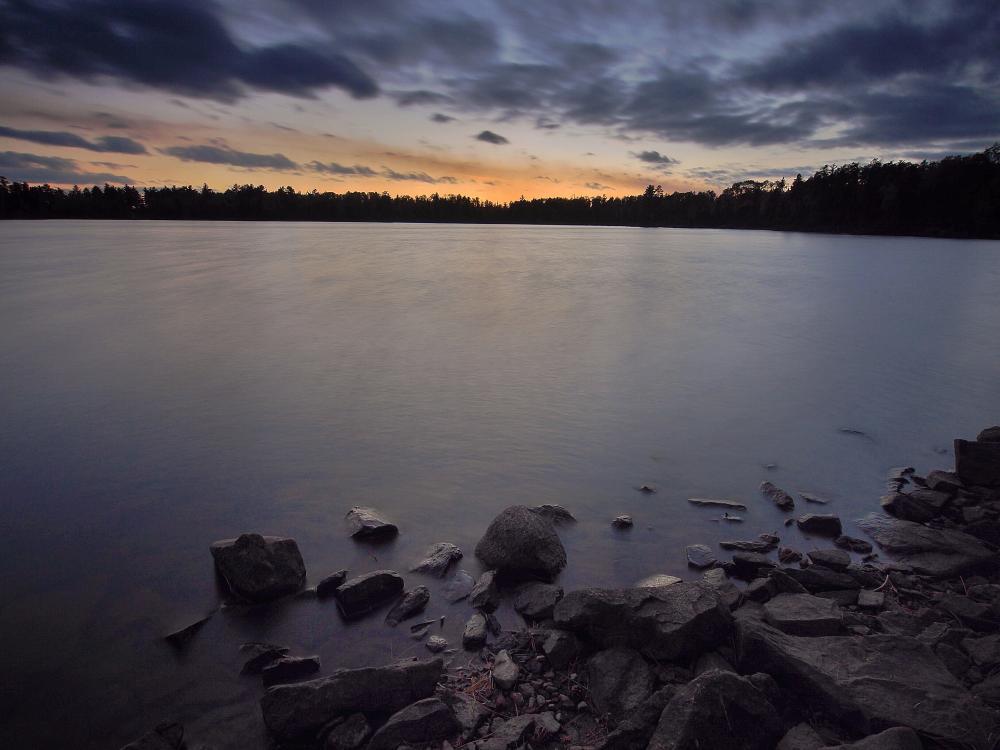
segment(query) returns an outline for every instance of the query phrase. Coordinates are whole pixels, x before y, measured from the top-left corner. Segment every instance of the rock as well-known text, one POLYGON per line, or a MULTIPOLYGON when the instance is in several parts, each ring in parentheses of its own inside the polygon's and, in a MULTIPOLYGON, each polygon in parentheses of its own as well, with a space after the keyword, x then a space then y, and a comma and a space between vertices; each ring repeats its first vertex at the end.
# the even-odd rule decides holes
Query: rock
POLYGON ((797 562, 802 559, 802 554, 796 550, 788 547, 781 547, 778 551, 778 558, 780 563, 785 565, 797 562))
POLYGON ((915 573, 936 578, 950 578, 995 562, 996 557, 989 547, 973 536, 952 530, 934 529, 918 524, 880 514, 871 514, 858 521, 858 526, 870 536, 880 548, 896 557, 898 562, 912 569, 915 573))
POLYGON ((364 715, 360 713, 355 713, 348 716, 332 728, 327 735, 323 750, 357 750, 362 747, 365 741, 371 733, 371 729, 364 715))
POLYGON ((405 661, 387 666, 337 670, 327 677, 306 682, 270 687, 260 701, 265 724, 270 732, 279 742, 314 736, 319 729, 338 716, 350 713, 381 713, 394 712, 417 701, 432 696, 443 671, 443 661, 439 658, 420 661, 405 661))
POLYGON ((449 642, 444 638, 440 636, 431 636, 425 644, 426 648, 432 653, 439 653, 448 648, 449 642))
POLYGON ((794 509, 794 498, 787 492, 777 487, 769 481, 763 481, 760 486, 760 491, 774 502, 776 506, 782 510, 788 511, 794 509))
POLYGON ((336 590, 344 583, 347 577, 348 573, 347 569, 342 569, 326 577, 320 581, 316 588, 316 593, 319 598, 325 598, 333 595, 336 590))
POLYGON ((870 733, 895 725, 909 726, 944 746, 977 746, 983 739, 986 716, 927 646, 910 637, 890 635, 803 637, 786 634, 764 623, 758 614, 743 608, 737 619, 737 642, 739 646, 739 667, 741 671, 760 670, 772 675, 784 691, 795 694, 800 709, 811 708, 855 732, 870 733))
POLYGON ((519 673, 519 667, 510 657, 506 650, 501 650, 495 657, 492 673, 494 681, 502 690, 509 691, 516 685, 519 673))
POLYGON ((514 608, 528 620, 537 621, 551 619, 555 604, 563 597, 563 589, 557 585, 534 582, 529 582, 519 587, 515 593, 513 604, 514 608))
POLYGON ((824 505, 829 503, 828 499, 820 497, 812 493, 800 492, 800 496, 808 503, 819 504, 824 505))
POLYGON ((1000 708, 1000 673, 996 673, 972 687, 972 693, 987 705, 996 708, 1000 708))
POLYGON ((860 554, 867 554, 872 552, 873 548, 869 542, 861 539, 845 535, 841 535, 836 538, 833 543, 838 547, 844 548, 860 554))
POLYGON ((774 569, 767 574, 774 586, 775 593, 807 593, 807 589, 800 583, 789 575, 785 570, 779 569, 774 569))
POLYGON ((762 603, 767 601, 777 593, 776 587, 771 579, 762 577, 753 579, 748 585, 745 592, 746 597, 751 601, 762 603))
POLYGON ((524 506, 511 506, 500 513, 493 521, 477 545, 475 554, 486 566, 512 577, 539 577, 546 581, 554 578, 566 565, 565 551, 550 521, 524 506))
POLYGON ((840 607, 846 607, 856 605, 858 600, 858 590, 828 590, 826 591, 817 591, 814 595, 820 598, 827 599, 833 602, 840 607))
POLYGON ((766 574, 767 571, 775 567, 775 562, 764 555, 756 552, 736 552, 733 556, 733 562, 735 567, 734 574, 739 577, 747 580, 751 580, 756 577, 766 574))
POLYGON ((911 493, 893 492, 881 498, 881 506, 887 512, 900 519, 921 523, 929 521, 939 514, 936 511, 911 493))
POLYGON ((403 591, 404 581, 395 571, 379 570, 350 579, 341 585, 334 593, 338 607, 345 619, 355 619, 375 609, 398 596, 403 591))
POLYGON ((965 638, 962 642, 962 647, 969 655, 976 665, 988 668, 1000 664, 1000 633, 977 638, 965 638))
POLYGON ((883 592, 879 591, 863 590, 858 591, 857 605, 863 609, 872 610, 879 610, 883 609, 885 596, 883 592))
POLYGON ((932 646, 932 648, 937 657, 956 678, 961 680, 965 674, 969 671, 971 664, 969 657, 953 646, 944 642, 940 642, 932 646))
POLYGON ((242 644, 239 650, 249 657, 241 669, 241 675, 255 675, 260 674, 263 668, 286 655, 291 648, 284 646, 280 646, 264 643, 251 642, 242 644))
POLYGON ((272 600, 299 590, 305 584, 306 570, 297 545, 294 539, 249 533, 240 535, 237 539, 222 540, 213 543, 210 547, 216 569, 225 581, 234 596, 252 602, 260 602, 272 600))
POLYGON ((378 510, 369 507, 355 506, 345 516, 352 538, 377 541, 390 539, 398 535, 398 527, 386 519, 378 510))
POLYGON ((594 750, 645 750, 661 716, 666 705, 676 692, 674 686, 666 686, 650 695, 643 703, 625 717, 609 735, 594 750))
POLYGON ((601 651, 595 654, 587 661, 586 672, 588 676, 591 701, 598 713, 620 716, 636 709, 652 694, 655 681, 654 675, 640 653, 634 649, 618 647, 601 651))
POLYGON ((1000 487, 1000 443, 992 440, 971 442, 957 438, 954 443, 956 474, 963 484, 972 486, 993 487, 1000 487))
POLYGON ((693 505, 707 507, 721 507, 736 510, 747 510, 747 506, 742 503, 726 500, 706 498, 689 498, 688 502, 693 505))
POLYGON ((385 622, 389 626, 394 627, 404 620, 409 618, 422 611, 426 606, 430 597, 429 589, 424 586, 418 586, 410 592, 406 592, 403 596, 386 615, 385 622))
POLYGON ((706 748, 721 750, 772 750, 782 734, 782 723, 773 705, 749 680, 726 671, 709 671, 679 689, 664 709, 648 746, 649 750, 699 750, 706 748))
POLYGON ((755 540, 751 541, 720 541, 719 545, 722 549, 749 552, 762 553, 766 553, 775 549, 778 544, 768 541, 755 540))
POLYGON ((928 489, 944 493, 948 495, 953 495, 963 488, 963 484, 955 472, 939 470, 934 470, 929 472, 926 478, 926 485, 928 489))
POLYGON ((624 646, 635 648, 650 658, 667 660, 693 657, 722 643, 731 631, 732 615, 715 588, 702 582, 681 582, 667 587, 617 590, 605 589, 586 589, 569 593, 555 606, 554 619, 559 627, 584 634, 597 644, 606 648, 624 646))
POLYGON ((981 431, 977 437, 977 442, 984 443, 1000 443, 1000 426, 992 426, 981 431))
POLYGON ((262 668, 261 673, 264 686, 269 686, 300 679, 314 674, 320 670, 320 660, 318 656, 298 657, 283 656, 262 668))
POLYGON ((806 533, 836 537, 842 535, 842 526, 839 517, 829 514, 807 514, 797 518, 797 524, 800 530, 806 533))
POLYGON ((702 580, 704 584, 709 586, 715 590, 726 608, 732 610, 738 607, 742 601, 742 593, 733 582, 729 581, 724 571, 720 568, 714 568, 708 570, 703 573, 702 580))
POLYGON ((184 750, 184 730, 182 725, 176 722, 163 722, 150 732, 124 746, 121 750, 184 750))
POLYGON ((419 747, 436 744, 460 733, 460 727, 451 708, 438 698, 432 697, 421 700, 394 713, 381 728, 376 731, 367 746, 367 750, 393 750, 405 744, 409 744, 419 747))
POLYGON ((642 579, 635 584, 633 588, 659 588, 665 586, 669 586, 681 582, 681 578, 665 574, 653 574, 642 579))
POLYGON ((785 568, 784 573, 799 583, 808 591, 813 593, 824 591, 855 589, 860 588, 860 584, 851 576, 847 573, 834 571, 820 566, 813 566, 805 569, 785 568))
POLYGON ((697 661, 694 668, 695 676, 700 675, 712 670, 720 670, 724 671, 735 672, 734 668, 726 658, 716 651, 710 651, 700 656, 697 661))
POLYGON ((454 562, 462 558, 463 554, 460 548, 453 544, 445 542, 439 542, 428 547, 424 554, 424 558, 411 568, 411 572, 428 573, 440 578, 444 577, 449 566, 454 562))
POLYGON ((689 566, 700 569, 711 567, 715 565, 717 561, 716 556, 711 548, 706 545, 700 544, 694 544, 686 546, 686 552, 687 562, 689 566))
POLYGON ((658 491, 656 486, 651 484, 643 484, 636 488, 636 490, 645 494, 654 494, 658 491))
POLYGON ((632 516, 625 514, 614 517, 611 523, 612 526, 619 529, 627 529, 632 527, 634 523, 632 516))
POLYGON ((466 693, 445 689, 441 689, 438 696, 443 702, 450 706, 463 734, 468 735, 474 734, 487 717, 487 709, 466 693))
POLYGON ((191 641, 200 629, 214 616, 214 612, 212 612, 198 620, 164 636, 164 640, 173 647, 179 650, 184 649, 191 641))
POLYGON ((851 557, 849 553, 839 549, 822 549, 820 550, 814 550, 807 553, 809 559, 812 564, 828 568, 832 570, 841 572, 846 571, 851 562, 851 557))
POLYGON ((801 636, 828 636, 840 633, 843 625, 843 615, 836 603, 828 599, 805 594, 780 594, 763 605, 764 621, 785 633, 801 636))
POLYGON ((467 622, 463 634, 463 645, 465 649, 474 650, 480 648, 486 642, 487 634, 486 628, 487 624, 485 615, 479 612, 474 612, 467 622))
POLYGON ((469 594, 469 603, 475 608, 488 612, 496 610, 500 602, 500 594, 496 583, 497 571, 489 570, 480 575, 469 594))
POLYGON ((531 509, 531 510, 547 519, 554 525, 561 525, 571 523, 576 521, 575 517, 563 506, 556 504, 542 504, 531 509))
POLYGON ((854 743, 830 746, 823 750, 923 750, 924 746, 918 734, 912 729, 908 727, 893 727, 877 734, 872 735, 854 743))
POLYGON ((958 619, 965 625, 975 630, 987 632, 994 631, 1000 626, 997 616, 989 605, 975 601, 965 596, 950 592, 943 595, 936 604, 937 608, 958 619))
POLYGON ((537 716, 530 714, 524 714, 502 721, 495 721, 489 737, 473 744, 472 750, 511 750, 522 747, 525 741, 535 728, 537 716))
POLYGON ((552 630, 537 631, 541 640, 541 649, 554 669, 566 669, 581 654, 583 647, 576 635, 564 630, 551 629, 552 630))
POLYGON ((774 750, 822 750, 827 744, 814 729, 809 725, 805 723, 801 723, 796 725, 786 733, 774 750))

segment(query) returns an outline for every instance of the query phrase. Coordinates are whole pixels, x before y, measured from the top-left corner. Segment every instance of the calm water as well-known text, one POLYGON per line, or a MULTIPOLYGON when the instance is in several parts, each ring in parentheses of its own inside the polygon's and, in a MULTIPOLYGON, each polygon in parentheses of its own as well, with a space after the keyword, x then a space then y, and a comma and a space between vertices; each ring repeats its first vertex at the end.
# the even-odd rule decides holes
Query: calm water
MULTIPOLYGON (((908 462, 923 470, 951 464, 950 439, 1000 421, 1000 243, 668 229, 317 224, 10 222, 0 225, 0 661, 3 665, 0 747, 116 747, 167 716, 184 720, 191 740, 223 748, 262 746, 257 682, 238 678, 238 642, 263 638, 322 656, 325 670, 423 652, 423 646, 381 624, 381 615, 346 628, 332 603, 300 600, 257 613, 218 612, 183 655, 162 644, 160 636, 218 607, 208 543, 249 530, 297 537, 313 583, 334 570, 407 569, 431 541, 454 541, 468 552, 462 567, 479 572, 471 550, 493 515, 508 504, 558 502, 574 511, 580 523, 561 532, 570 560, 562 585, 626 585, 657 571, 686 576, 683 545, 777 530, 793 544, 808 546, 755 491, 761 480, 827 495, 834 511, 852 519, 877 506, 887 468, 908 462), (342 515, 358 502, 383 508, 403 530, 395 544, 373 550, 345 537, 342 515), (688 506, 689 495, 745 499, 750 506, 742 527, 712 523, 713 512, 688 506), (608 520, 625 511, 637 519, 632 532, 613 532, 608 520), (632 487, 655 482, 661 492, 644 497, 632 487), (866 431, 871 439, 840 433, 845 426, 866 431)), ((469 609, 433 598, 428 615, 448 614, 446 633, 455 641, 469 609)))

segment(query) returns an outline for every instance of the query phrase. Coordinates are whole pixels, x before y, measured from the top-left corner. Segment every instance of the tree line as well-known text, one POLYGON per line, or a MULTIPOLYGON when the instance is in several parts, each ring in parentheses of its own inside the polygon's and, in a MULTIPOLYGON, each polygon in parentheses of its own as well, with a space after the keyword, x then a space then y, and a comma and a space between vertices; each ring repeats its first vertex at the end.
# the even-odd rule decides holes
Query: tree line
POLYGON ((805 179, 799 174, 793 181, 743 180, 721 191, 663 193, 662 187, 650 185, 641 195, 523 199, 502 203, 462 195, 392 196, 385 192, 298 192, 287 186, 270 191, 259 185, 237 185, 220 192, 207 187, 118 187, 107 185, 66 190, 0 179, 0 219, 139 219, 331 221, 503 223, 769 229, 845 233, 1000 238, 1000 142, 979 153, 918 163, 896 161, 826 166, 805 179))

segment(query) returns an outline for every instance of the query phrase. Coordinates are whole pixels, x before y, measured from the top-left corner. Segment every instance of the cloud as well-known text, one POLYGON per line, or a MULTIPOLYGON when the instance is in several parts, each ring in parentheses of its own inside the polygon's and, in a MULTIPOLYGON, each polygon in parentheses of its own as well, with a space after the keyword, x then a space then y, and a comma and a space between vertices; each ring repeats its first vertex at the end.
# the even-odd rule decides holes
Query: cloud
POLYGON ((451 176, 434 177, 422 171, 400 172, 384 166, 377 170, 369 166, 359 165, 348 166, 333 162, 326 162, 312 161, 305 166, 314 172, 339 176, 353 176, 367 178, 381 178, 393 181, 412 181, 433 184, 455 184, 459 181, 451 176))
POLYGON ((22 130, 0 126, 0 137, 22 140, 40 144, 78 148, 99 152, 134 154, 146 154, 147 150, 142 144, 130 138, 117 136, 102 136, 93 141, 89 141, 74 133, 59 131, 42 131, 22 130))
POLYGON ((509 144, 509 140, 506 138, 496 133, 489 130, 484 130, 477 134, 474 138, 480 141, 496 145, 502 145, 509 144))
POLYGON ((320 173, 339 175, 353 175, 367 177, 377 176, 377 172, 369 167, 360 165, 348 166, 333 162, 324 163, 317 161, 312 161, 306 165, 310 170, 320 173))
POLYGON ((0 153, 0 174, 12 180, 33 183, 65 185, 74 184, 100 184, 104 183, 127 184, 135 182, 130 178, 123 175, 101 172, 92 172, 82 171, 74 160, 60 157, 51 157, 19 152, 6 151, 0 153))
POLYGON ((672 165, 680 163, 677 160, 662 154, 655 150, 648 150, 635 153, 631 153, 631 155, 643 162, 650 164, 663 165, 672 165))
POLYGON ((607 185, 597 182, 588 182, 583 185, 588 189, 598 191, 603 191, 614 190, 613 188, 607 185))
POLYGON ((447 123, 455 120, 456 118, 440 113, 434 113, 430 118, 430 120, 436 123, 447 123))
POLYGON ((450 176, 433 177, 424 172, 411 172, 401 173, 384 166, 382 170, 379 174, 386 179, 397 181, 414 181, 432 184, 456 184, 459 180, 450 176))
POLYGON ((183 161, 228 165, 251 169, 290 170, 298 169, 298 165, 281 153, 267 154, 261 154, 238 151, 225 146, 207 145, 195 145, 193 146, 176 146, 160 149, 161 153, 177 158, 183 161))

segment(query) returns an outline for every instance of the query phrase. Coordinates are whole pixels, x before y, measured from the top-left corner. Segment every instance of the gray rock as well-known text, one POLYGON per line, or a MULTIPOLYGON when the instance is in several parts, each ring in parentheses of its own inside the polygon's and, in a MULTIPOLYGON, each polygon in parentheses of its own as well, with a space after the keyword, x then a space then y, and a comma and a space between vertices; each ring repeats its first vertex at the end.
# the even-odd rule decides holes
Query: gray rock
POLYGON ((164 636, 164 640, 173 647, 179 650, 183 650, 191 642, 199 630, 214 616, 215 612, 213 611, 198 620, 164 636))
POLYGON ((678 577, 660 573, 648 575, 634 584, 634 588, 659 588, 665 586, 669 586, 681 582, 682 579, 678 577))
POLYGON ((711 507, 721 507, 736 510, 747 510, 747 506, 742 503, 726 500, 706 498, 689 498, 688 502, 696 506, 711 507))
POLYGON ((502 690, 509 691, 516 685, 519 673, 519 667, 510 657, 506 650, 502 650, 495 656, 492 672, 493 679, 502 690))
POLYGON ((364 715, 360 713, 355 713, 348 716, 331 729, 327 735, 323 750, 356 750, 363 745, 371 733, 371 729, 364 715))
POLYGON ((297 680, 314 674, 320 670, 320 660, 319 656, 297 657, 284 656, 275 660, 262 668, 261 673, 264 687, 297 680))
POLYGON ((306 570, 297 544, 294 539, 249 533, 234 539, 216 541, 210 547, 216 569, 225 581, 234 596, 252 602, 260 602, 272 600, 299 590, 305 584, 306 570))
POLYGON ((800 723, 791 728, 784 736, 774 750, 821 750, 827 745, 816 731, 809 725, 805 723, 800 723))
POLYGON ((474 612, 467 622, 463 634, 463 645, 466 649, 473 650, 480 648, 486 642, 487 634, 487 623, 486 616, 479 612, 474 612))
POLYGON ((401 599, 394 605, 386 615, 385 622, 389 626, 394 627, 404 620, 409 618, 422 611, 426 606, 430 597, 430 590, 424 586, 419 586, 411 591, 405 593, 401 599))
POLYGON ((715 590, 726 608, 732 610, 736 608, 741 604, 743 596, 739 588, 731 581, 728 578, 723 570, 719 568, 715 568, 705 571, 702 575, 702 582, 715 590))
POLYGON ((786 575, 799 583, 810 592, 815 593, 824 591, 856 589, 861 586, 851 575, 819 566, 812 566, 805 569, 787 568, 782 570, 786 575))
POLYGON ((844 607, 856 605, 858 600, 859 590, 837 590, 817 591, 815 596, 832 601, 839 606, 844 607))
POLYGON ((263 668, 286 655, 291 648, 284 646, 279 646, 265 643, 251 642, 240 645, 240 651, 248 657, 241 670, 241 675, 255 675, 260 674, 263 668))
POLYGON ((436 744, 460 733, 460 727, 451 708, 438 698, 432 697, 421 700, 394 713, 381 728, 376 731, 367 745, 367 750, 393 750, 407 744, 419 747, 436 744))
POLYGON ((834 544, 839 547, 847 549, 860 554, 868 554, 872 552, 873 548, 871 544, 865 540, 845 535, 842 535, 834 539, 834 544))
POLYGON ((806 514, 797 518, 797 525, 801 531, 812 534, 830 536, 836 537, 842 535, 842 527, 840 519, 836 515, 828 514, 806 514))
POLYGON ((611 733, 610 732, 594 750, 645 750, 667 703, 676 694, 676 689, 673 685, 664 687, 650 695, 642 704, 626 716, 611 733))
POLYGON ((959 594, 948 592, 937 601, 937 608, 962 621, 963 624, 975 630, 986 632, 995 632, 1000 626, 997 615, 990 606, 959 594))
POLYGON ((534 512, 546 518, 554 525, 560 525, 572 523, 577 520, 567 509, 560 505, 556 504, 542 504, 530 509, 534 512))
POLYGON ((523 746, 525 741, 535 728, 537 715, 523 714, 504 721, 495 721, 489 737, 473 744, 472 750, 514 750, 523 746))
POLYGON ((717 651, 712 651, 702 654, 698 659, 694 668, 695 676, 700 675, 712 670, 718 670, 735 672, 731 663, 717 651))
POLYGON ((733 550, 746 552, 767 553, 773 550, 777 547, 777 542, 756 540, 747 541, 737 540, 735 541, 720 541, 719 546, 726 550, 733 550))
POLYGON ((985 443, 989 442, 994 443, 1000 443, 1000 426, 994 426, 983 429, 977 436, 977 442, 985 443))
POLYGON ((926 485, 928 489, 952 495, 956 494, 964 485, 955 472, 939 470, 933 470, 926 475, 926 485))
POLYGON ((443 689, 441 689, 438 696, 443 702, 450 706, 462 732, 467 735, 472 735, 481 726, 488 716, 487 709, 466 693, 443 689))
POLYGON ((818 496, 812 493, 800 492, 802 499, 809 503, 824 505, 829 503, 828 499, 818 496))
POLYGON ((807 553, 809 559, 812 564, 817 565, 841 572, 846 571, 851 562, 851 555, 842 549, 822 549, 820 550, 814 550, 807 553))
POLYGON ((163 722, 150 732, 124 746, 121 750, 183 750, 184 744, 184 730, 182 725, 176 722, 163 722))
POLYGON ((553 579, 566 565, 565 551, 550 521, 524 506, 511 506, 502 511, 493 521, 477 545, 475 554, 487 567, 513 577, 539 577, 545 580, 553 579))
POLYGON ((379 541, 394 538, 398 533, 398 527, 386 519, 378 510, 369 507, 355 506, 346 515, 346 520, 352 537, 359 539, 379 541))
POLYGON ((745 592, 746 597, 751 601, 763 603, 771 598, 778 593, 775 584, 769 576, 768 578, 754 578, 748 585, 745 592))
POLYGON ((884 605, 885 596, 883 592, 879 591, 863 590, 858 591, 857 603, 860 608, 870 610, 880 610, 884 605))
POLYGON ((872 735, 854 743, 829 746, 823 750, 923 750, 924 746, 918 734, 912 729, 908 727, 893 727, 877 734, 872 735))
POLYGON ((556 603, 563 597, 563 589, 556 585, 537 582, 529 582, 519 587, 515 593, 513 604, 514 608, 528 620, 537 621, 551 619, 556 603))
POLYGON ((955 473, 964 485, 988 487, 1000 487, 1000 443, 992 440, 972 442, 960 439, 955 439, 954 446, 956 469, 955 473))
POLYGON ((612 520, 611 525, 616 528, 621 529, 629 529, 635 524, 631 515, 623 514, 617 516, 612 520))
POLYGON ((794 509, 794 498, 787 492, 779 488, 769 481, 763 481, 760 486, 760 491, 774 502, 776 506, 782 510, 788 511, 794 509))
POLYGON ((1000 634, 994 634, 983 637, 973 638, 967 638, 962 641, 962 647, 969 655, 976 665, 989 668, 1000 664, 1000 634))
POLYGON ((778 558, 780 563, 785 565, 800 561, 802 558, 802 553, 790 547, 780 547, 778 551, 778 558))
POLYGON ((620 716, 636 709, 652 694, 655 681, 654 675, 640 653, 630 648, 612 648, 595 653, 587 662, 586 670, 589 685, 591 702, 599 713, 620 716))
POLYGON ((901 492, 893 492, 881 498, 881 505, 884 510, 899 519, 921 523, 932 520, 939 513, 913 495, 901 492))
POLYGON ((695 568, 700 569, 711 567, 717 563, 717 557, 711 548, 706 545, 700 544, 693 544, 686 547, 686 555, 688 565, 695 568))
POLYGON ((811 707, 855 732, 872 733, 889 726, 910 726, 924 737, 933 738, 943 746, 985 746, 984 735, 991 723, 983 711, 948 671, 929 648, 913 638, 893 635, 804 637, 788 635, 764 623, 759 614, 744 608, 737 616, 740 671, 760 670, 772 675, 784 691, 795 694, 802 708, 811 707))
POLYGON ((454 574, 445 584, 442 589, 442 596, 448 603, 454 603, 470 596, 475 585, 475 581, 469 573, 464 570, 458 570, 454 574))
POLYGON ((700 750, 707 747, 716 750, 772 750, 782 735, 782 723, 772 703, 747 679, 728 672, 715 670, 701 675, 679 689, 664 709, 648 746, 649 750, 700 750))
POLYGON ((971 664, 969 657, 953 646, 944 642, 939 642, 931 647, 938 658, 955 677, 961 680, 965 674, 969 671, 971 664))
POLYGON ((880 548, 891 554, 901 563, 909 567, 917 574, 940 578, 953 577, 996 562, 996 555, 988 546, 973 536, 952 530, 936 529, 881 514, 871 514, 858 521, 858 526, 873 539, 880 548))
POLYGON ((807 593, 806 589, 803 585, 793 578, 783 569, 774 569, 768 573, 768 577, 773 582, 775 593, 807 593))
POLYGON ((541 641, 541 648, 546 657, 553 668, 562 670, 568 668, 573 661, 582 653, 583 647, 576 635, 568 631, 555 629, 545 629, 543 630, 532 630, 532 636, 541 641))
POLYGON ((597 644, 606 648, 624 646, 635 648, 650 658, 667 660, 693 657, 724 642, 731 632, 732 615, 715 588, 702 582, 681 582, 667 587, 617 590, 605 589, 586 589, 569 593, 555 606, 554 619, 558 626, 584 635, 597 644))
POLYGON ((734 574, 739 577, 749 580, 764 574, 768 571, 776 566, 776 563, 765 555, 757 552, 737 552, 733 554, 734 574))
POLYGON ((461 549, 455 545, 447 542, 439 542, 428 547, 424 554, 424 558, 411 568, 411 572, 427 573, 440 578, 444 577, 450 565, 464 556, 461 549))
POLYGON ((431 636, 425 644, 426 648, 432 653, 439 653, 448 648, 449 642, 444 638, 440 636, 431 636))
POLYGON ((500 602, 500 594, 496 583, 497 571, 489 570, 480 575, 469 595, 469 603, 475 608, 488 612, 496 610, 500 602))
POLYGON ((345 582, 334 593, 340 611, 346 619, 355 619, 373 610, 395 598, 403 591, 404 581, 395 571, 379 570, 356 577, 345 582))
POLYGON ((998 672, 979 683, 973 686, 972 691, 974 695, 980 699, 983 703, 996 709, 1000 709, 1000 672, 998 672))
POLYGON ((319 598, 326 598, 333 595, 336 590, 344 583, 347 578, 348 572, 346 569, 342 569, 322 579, 316 587, 316 593, 319 598))
POLYGON ((828 636, 840 633, 843 625, 843 614, 835 602, 827 599, 806 594, 780 594, 763 605, 764 621, 785 633, 802 636, 828 636))
POLYGON ((387 666, 337 670, 327 677, 306 682, 270 687, 261 700, 264 721, 270 733, 279 741, 288 741, 306 737, 315 737, 318 730, 340 715, 357 712, 366 713, 393 712, 433 694, 443 670, 443 661, 439 658, 421 661, 405 661, 387 666))

